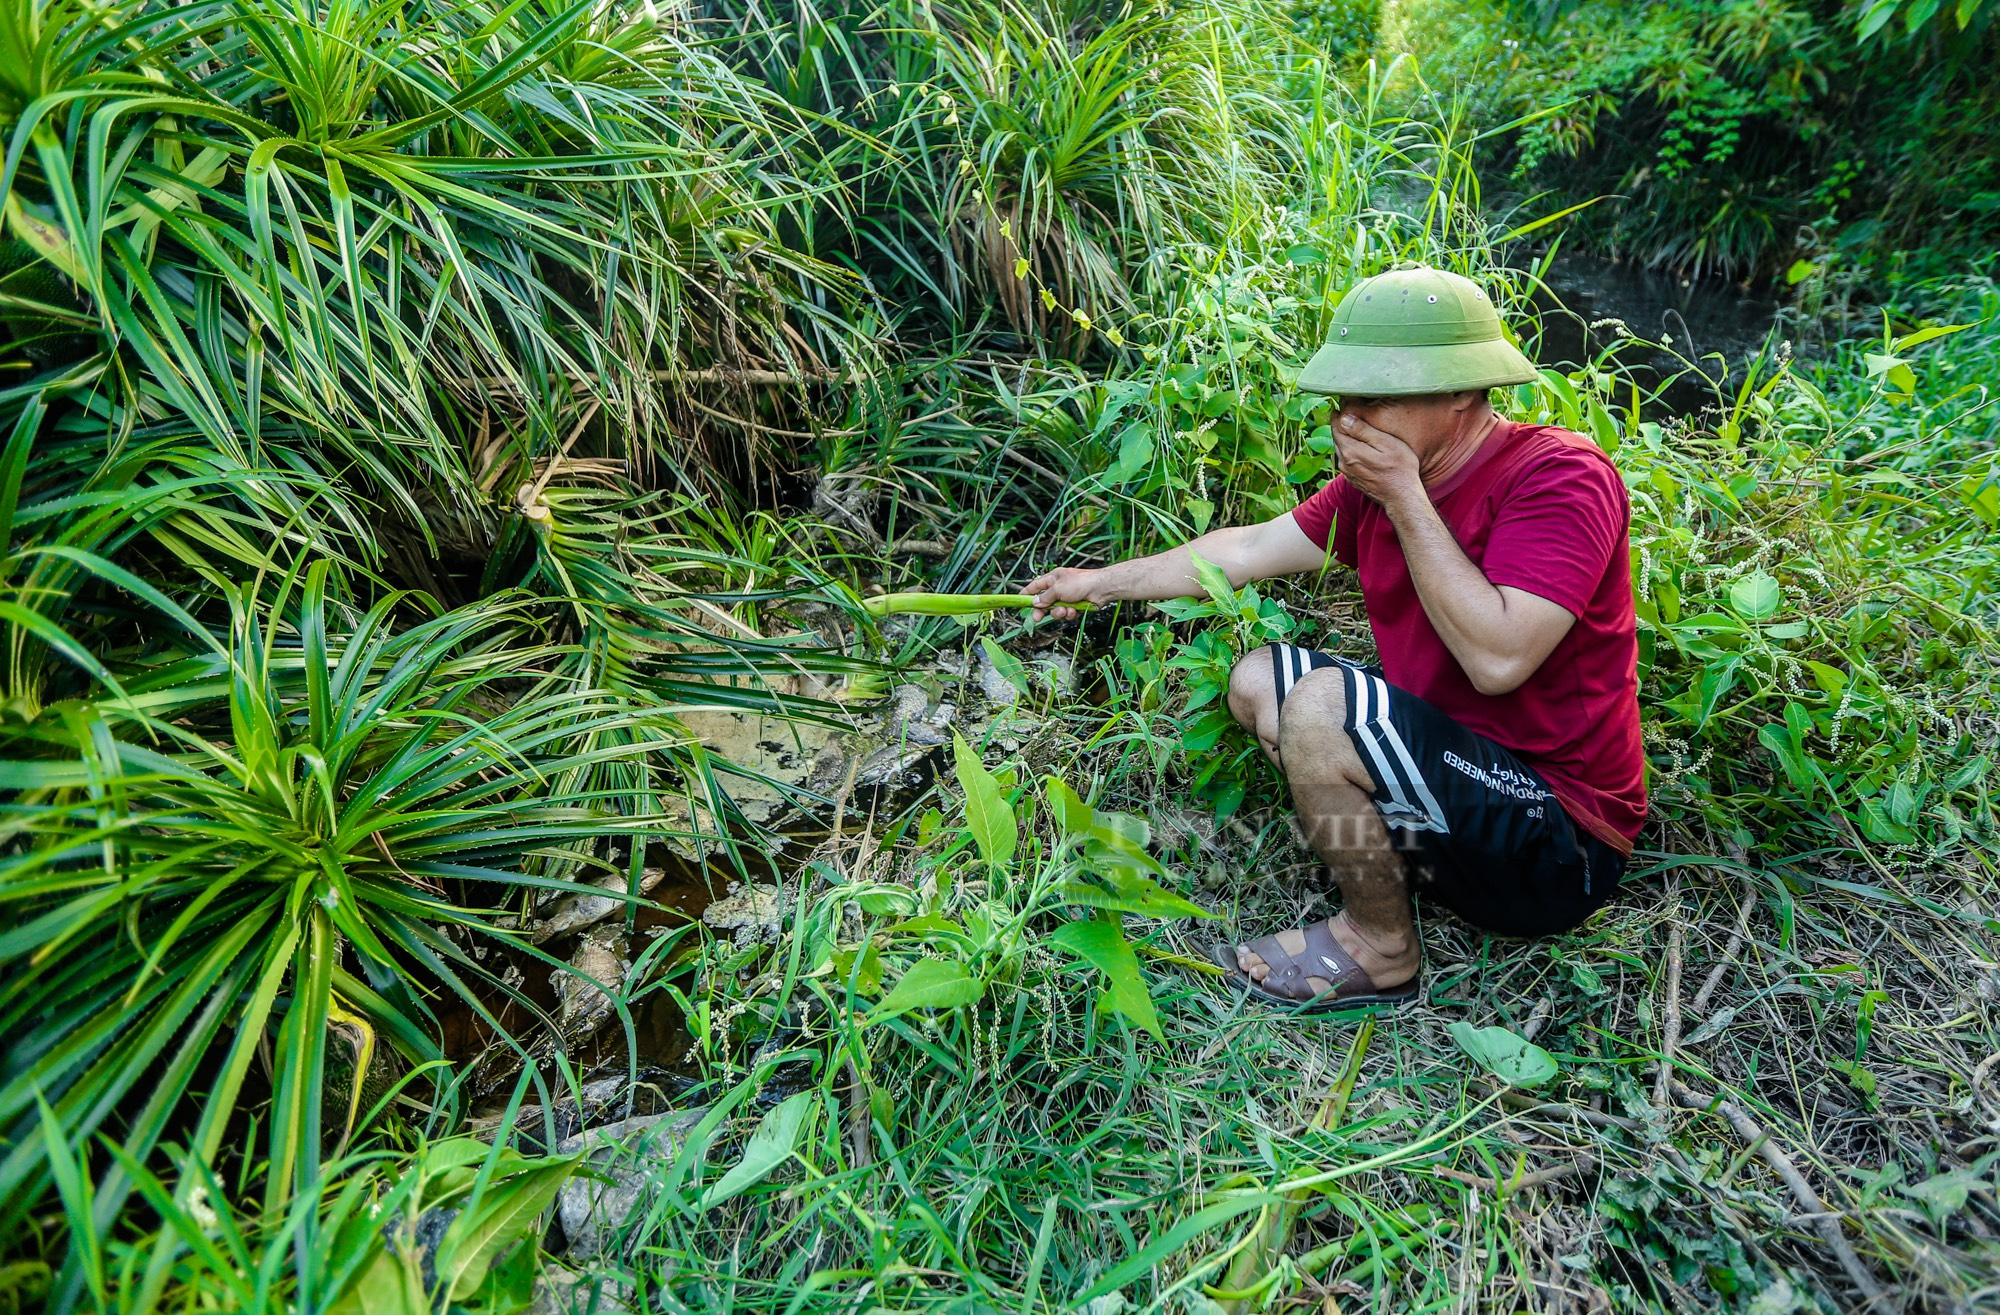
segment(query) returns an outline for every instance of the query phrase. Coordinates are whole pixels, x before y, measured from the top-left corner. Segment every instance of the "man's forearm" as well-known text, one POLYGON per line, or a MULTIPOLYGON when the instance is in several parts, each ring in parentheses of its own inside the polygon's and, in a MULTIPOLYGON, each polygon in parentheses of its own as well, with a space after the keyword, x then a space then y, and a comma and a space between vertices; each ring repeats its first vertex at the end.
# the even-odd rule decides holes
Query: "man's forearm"
POLYGON ((1100 605, 1120 601, 1153 601, 1197 596, 1204 592, 1193 563, 1196 555, 1220 568, 1234 587, 1256 580, 1313 570, 1324 565, 1326 550, 1307 536, 1290 514, 1263 523, 1220 528, 1165 552, 1097 568, 1059 567, 1032 580, 1026 589, 1036 597, 1035 618, 1050 614, 1069 620, 1075 614, 1066 610, 1079 602, 1100 605))
POLYGON ((1094 593, 1102 590, 1102 597, 1092 601, 1147 601, 1196 596, 1204 592, 1192 562, 1195 554, 1221 568, 1235 587, 1274 574, 1256 550, 1261 525, 1245 525, 1219 528, 1184 544, 1154 555, 1120 562, 1100 569, 1094 593))
POLYGON ((1383 505, 1393 524, 1414 585, 1430 623, 1477 688, 1504 683, 1511 673, 1512 657, 1501 640, 1509 628, 1505 598, 1463 551, 1422 488, 1383 505))
POLYGON ((1153 602, 1162 598, 1191 598, 1202 591, 1202 583, 1194 571, 1194 554, 1199 554, 1205 562, 1213 562, 1230 576, 1230 584, 1243 584, 1230 565, 1230 538, 1245 526, 1229 526, 1146 558, 1134 558, 1108 566, 1099 572, 1093 592, 1103 592, 1099 602, 1153 602))

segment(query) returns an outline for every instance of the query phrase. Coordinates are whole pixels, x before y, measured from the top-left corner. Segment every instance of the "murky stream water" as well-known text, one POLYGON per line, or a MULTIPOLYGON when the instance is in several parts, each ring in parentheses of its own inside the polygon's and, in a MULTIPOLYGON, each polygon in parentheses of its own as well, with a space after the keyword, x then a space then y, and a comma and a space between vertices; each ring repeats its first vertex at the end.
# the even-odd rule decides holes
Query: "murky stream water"
POLYGON ((1545 280, 1554 297, 1543 297, 1544 333, 1536 356, 1541 364, 1574 367, 1590 359, 1619 338, 1610 321, 1620 321, 1637 336, 1659 342, 1671 339, 1672 352, 1631 348, 1620 356, 1642 387, 1650 390, 1679 374, 1663 391, 1658 408, 1670 414, 1691 412, 1716 403, 1713 384, 1686 372, 1691 360, 1716 381, 1741 378, 1742 365, 1760 350, 1778 315, 1778 303, 1720 279, 1685 279, 1636 264, 1565 252, 1559 255, 1545 280), (1725 364, 1703 357, 1720 352, 1725 364))

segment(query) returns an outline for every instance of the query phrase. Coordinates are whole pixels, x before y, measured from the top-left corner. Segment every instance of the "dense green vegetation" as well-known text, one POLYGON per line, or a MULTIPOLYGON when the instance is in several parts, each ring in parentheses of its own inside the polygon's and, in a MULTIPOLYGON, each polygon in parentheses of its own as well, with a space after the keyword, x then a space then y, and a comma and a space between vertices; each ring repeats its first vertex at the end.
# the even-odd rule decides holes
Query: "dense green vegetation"
POLYGON ((2000 1038, 1995 801, 2000 290, 1963 258, 1995 234, 1991 6, 1656 7, 1635 27, 1613 10, 1018 2, 866 8, 0 0, 0 435, 0 790, 0 1303, 8 1309, 511 1310, 574 1298, 664 1310, 1277 1308, 1972 1309, 1995 1296, 2000 1038), (1218 705, 1234 657, 1278 635, 1368 654, 1355 584, 1341 573, 1035 629, 1015 615, 880 617, 880 591, 1009 592, 1044 565, 1106 559, 1286 508, 1331 471, 1324 407, 1288 386, 1345 287, 1403 260, 1475 275, 1530 335, 1541 240, 1584 239, 1732 274, 1811 262, 1809 296, 1895 294, 1807 358, 1779 330, 1756 361, 1688 361, 1715 404, 1670 411, 1630 339, 1495 400, 1593 435, 1631 488, 1654 814, 1627 896, 1572 935, 1521 945, 1430 917, 1426 1004, 1370 1023, 1298 1023, 1242 1004, 1202 967, 1218 924, 1259 935, 1326 906, 1277 784, 1218 705), (733 709, 810 729, 877 724, 937 781, 871 791, 858 767, 769 783, 759 750, 733 762, 701 733, 733 709), (711 926, 666 897, 678 880, 768 882, 769 911, 711 926), (578 1126, 669 1108, 623 1151, 551 1147, 578 1126), (1652 200, 1541 222, 1611 186, 1652 200), (1489 208, 1495 182, 1561 194, 1489 208), (1802 154, 1776 129, 1825 117, 1802 154))
POLYGON ((1897 0, 1748 3, 1731 0, 1679 0, 1632 9, 1570 0, 1485 0, 1422 6, 1390 2, 1377 46, 1416 54, 1430 83, 1464 88, 1470 113, 1484 126, 1511 124, 1489 172, 1507 188, 1539 194, 1550 208, 1598 202, 1576 221, 1574 236, 1607 251, 1685 272, 1830 281, 1837 287, 1902 288, 1971 266, 1990 271, 2000 232, 2000 99, 1990 72, 2000 60, 2000 8, 1975 2, 1948 6, 1897 0))

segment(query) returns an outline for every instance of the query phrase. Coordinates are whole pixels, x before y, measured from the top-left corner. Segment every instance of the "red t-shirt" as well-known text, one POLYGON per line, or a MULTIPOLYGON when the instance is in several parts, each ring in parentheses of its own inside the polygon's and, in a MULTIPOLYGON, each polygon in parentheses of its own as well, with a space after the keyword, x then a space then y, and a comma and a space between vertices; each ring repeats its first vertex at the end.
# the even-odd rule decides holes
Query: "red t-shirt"
POLYGON ((1390 518, 1382 508, 1339 475, 1291 513, 1307 536, 1324 549, 1331 528, 1333 556, 1356 570, 1386 679, 1524 758, 1545 778, 1576 822, 1628 854, 1647 808, 1637 691, 1637 646, 1629 551, 1629 501, 1617 469, 1591 440, 1560 428, 1523 425, 1502 420, 1462 469, 1428 493, 1465 555, 1497 586, 1512 586, 1557 603, 1578 619, 1540 667, 1516 691, 1496 697, 1479 694, 1434 628, 1420 601, 1390 518))

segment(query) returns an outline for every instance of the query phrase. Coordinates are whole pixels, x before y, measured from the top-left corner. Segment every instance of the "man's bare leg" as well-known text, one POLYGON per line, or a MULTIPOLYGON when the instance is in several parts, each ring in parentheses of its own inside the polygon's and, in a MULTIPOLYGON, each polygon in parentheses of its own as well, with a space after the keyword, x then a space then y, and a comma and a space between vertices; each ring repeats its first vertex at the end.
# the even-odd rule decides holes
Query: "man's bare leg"
MULTIPOLYGON (((1243 659, 1233 676, 1228 698, 1233 715, 1258 738, 1266 753, 1286 774, 1306 836, 1341 888, 1345 908, 1327 922, 1334 939, 1363 967, 1380 990, 1401 986, 1416 975, 1420 961, 1403 861, 1370 797, 1375 785, 1345 727, 1345 685, 1339 670, 1324 668, 1309 673, 1295 684, 1279 709, 1269 650, 1260 650, 1243 659)), ((1253 981, 1262 982, 1270 970, 1259 956, 1239 944, 1237 964, 1253 981)), ((1302 929, 1278 933, 1279 946, 1294 956, 1306 949, 1302 929)), ((1307 979, 1314 993, 1332 989, 1328 979, 1307 979)))
POLYGON ((1268 760, 1282 771, 1279 753, 1280 711, 1276 696, 1275 673, 1269 648, 1256 650, 1239 661, 1233 670, 1227 694, 1227 702, 1232 715, 1241 727, 1255 736, 1268 760))

